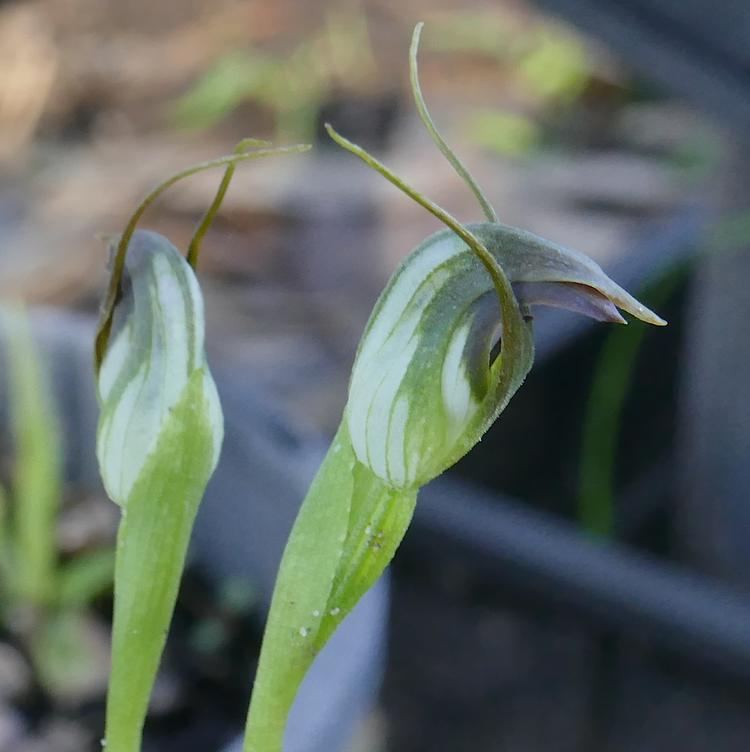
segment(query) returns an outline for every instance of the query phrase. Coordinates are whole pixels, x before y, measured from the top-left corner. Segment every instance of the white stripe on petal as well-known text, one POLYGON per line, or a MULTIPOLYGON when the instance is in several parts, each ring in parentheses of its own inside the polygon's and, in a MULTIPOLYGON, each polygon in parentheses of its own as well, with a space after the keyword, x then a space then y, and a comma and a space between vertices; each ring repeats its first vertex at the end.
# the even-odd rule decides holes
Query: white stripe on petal
POLYGON ((130 346, 130 329, 122 329, 111 339, 107 353, 107 357, 103 362, 100 370, 98 384, 100 399, 106 402, 116 381, 126 364, 130 346))
POLYGON ((471 321, 463 325, 454 333, 448 348, 442 369, 441 378, 441 386, 442 398, 450 426, 448 440, 453 441, 461 432, 466 422, 476 410, 478 403, 473 397, 471 386, 463 360, 463 356, 471 328, 471 321))
POLYGON ((391 413, 387 437, 387 476, 394 487, 405 487, 415 480, 412 475, 415 471, 414 463, 408 463, 411 474, 407 469, 407 463, 406 428, 409 415, 409 401, 406 395, 402 394, 396 401, 391 413))
MULTIPOLYGON (((396 321, 403 315, 405 307, 424 283, 427 276, 437 267, 465 248, 455 235, 450 234, 443 237, 411 256, 407 262, 400 267, 386 291, 376 315, 369 323, 357 359, 369 359, 387 340, 396 321)), ((450 276, 446 275, 443 282, 450 276)))

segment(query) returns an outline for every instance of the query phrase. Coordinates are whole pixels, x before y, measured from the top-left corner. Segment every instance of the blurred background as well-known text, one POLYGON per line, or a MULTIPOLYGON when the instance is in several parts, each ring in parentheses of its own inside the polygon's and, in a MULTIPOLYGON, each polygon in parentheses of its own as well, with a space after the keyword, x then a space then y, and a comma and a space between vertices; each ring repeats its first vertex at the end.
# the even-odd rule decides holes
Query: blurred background
MULTIPOLYGON (((185 165, 227 153, 245 136, 315 144, 311 153, 242 164, 203 250, 201 279, 206 297, 209 356, 218 373, 229 424, 226 454, 196 531, 195 565, 187 575, 144 749, 221 750, 241 730, 268 591, 283 540, 312 472, 340 418, 356 344, 373 303, 398 262, 438 225, 434 219, 328 140, 322 125, 329 121, 463 221, 480 218, 473 198, 438 153, 418 120, 408 87, 407 50, 415 21, 426 21, 420 58, 422 87, 436 123, 487 192, 501 219, 591 255, 612 277, 669 320, 669 328, 605 327, 557 311, 536 317, 537 363, 526 384, 481 444, 446 477, 425 488, 415 522, 370 613, 350 636, 363 662, 326 672, 341 696, 328 708, 332 737, 303 725, 291 749, 359 752, 745 750, 750 748, 750 350, 746 323, 750 314, 750 13, 744 0, 439 0, 212 0, 3 0, 0 4, 0 298, 26 301, 34 336, 16 316, 5 318, 4 390, 0 475, 8 497, 0 507, 16 526, 0 525, 5 550, 24 551, 19 535, 31 478, 44 475, 55 512, 51 527, 60 584, 73 567, 75 587, 41 618, 32 590, 0 607, 0 752, 78 752, 99 749, 107 661, 110 555, 117 513, 98 488, 91 444, 95 406, 90 374, 90 337, 107 270, 103 235, 119 231, 146 191, 185 165)), ((205 172, 169 190, 142 222, 184 249, 220 178, 205 172)))

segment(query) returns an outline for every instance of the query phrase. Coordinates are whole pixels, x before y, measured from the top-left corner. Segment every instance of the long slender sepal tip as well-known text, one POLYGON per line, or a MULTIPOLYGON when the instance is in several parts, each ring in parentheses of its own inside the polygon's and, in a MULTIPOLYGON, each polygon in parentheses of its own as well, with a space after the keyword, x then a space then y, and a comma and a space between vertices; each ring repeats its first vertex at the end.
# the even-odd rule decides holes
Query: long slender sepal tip
POLYGON ((474 195, 489 222, 498 222, 497 214, 477 182, 455 152, 450 147, 440 133, 430 114, 422 93, 419 80, 418 57, 419 44, 424 23, 420 21, 415 27, 412 37, 409 55, 409 61, 410 83, 414 100, 419 116, 432 140, 460 177, 474 195))

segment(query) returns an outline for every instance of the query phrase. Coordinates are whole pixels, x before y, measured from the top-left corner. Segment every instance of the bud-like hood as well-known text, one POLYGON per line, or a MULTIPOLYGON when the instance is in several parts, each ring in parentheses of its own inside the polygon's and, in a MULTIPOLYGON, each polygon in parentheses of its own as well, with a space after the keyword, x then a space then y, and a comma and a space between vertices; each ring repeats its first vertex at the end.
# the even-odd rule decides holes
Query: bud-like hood
POLYGON ((201 292, 193 270, 174 246, 164 237, 152 232, 138 230, 131 239, 121 286, 121 293, 115 308, 112 335, 98 375, 98 387, 101 409, 97 440, 97 454, 105 487, 111 498, 123 507, 148 458, 154 451, 174 409, 184 398, 190 385, 194 406, 190 415, 198 429, 211 431, 213 439, 212 471, 217 462, 223 434, 223 420, 216 388, 206 362, 204 344, 204 312, 201 292))

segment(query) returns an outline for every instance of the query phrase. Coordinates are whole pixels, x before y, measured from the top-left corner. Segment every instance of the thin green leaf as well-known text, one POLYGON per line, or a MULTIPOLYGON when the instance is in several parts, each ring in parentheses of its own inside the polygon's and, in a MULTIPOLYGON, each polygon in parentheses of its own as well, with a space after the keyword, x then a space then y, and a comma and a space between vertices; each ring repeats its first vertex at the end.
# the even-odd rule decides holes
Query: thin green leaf
POLYGON ((15 585, 19 596, 38 605, 45 605, 54 597, 56 560, 55 520, 61 496, 62 468, 59 427, 52 404, 49 384, 25 314, 21 309, 3 313, 8 361, 8 377, 11 426, 15 449, 13 480, 13 496, 14 500, 13 529, 15 561, 15 585))
POLYGON ((11 548, 12 542, 12 531, 11 520, 9 519, 8 498, 7 492, 4 486, 0 483, 0 593, 6 593, 14 588, 11 585, 16 569, 13 565, 11 548))
MULTIPOLYGON (((616 328, 607 335, 595 368, 583 420, 583 435, 579 476, 578 517, 583 528, 592 536, 605 538, 615 535, 615 478, 617 446, 625 401, 631 384, 638 354, 648 330, 643 327, 616 328)), ((664 305, 684 278, 687 268, 683 266, 670 271, 653 286, 647 298, 652 305, 664 305)))

